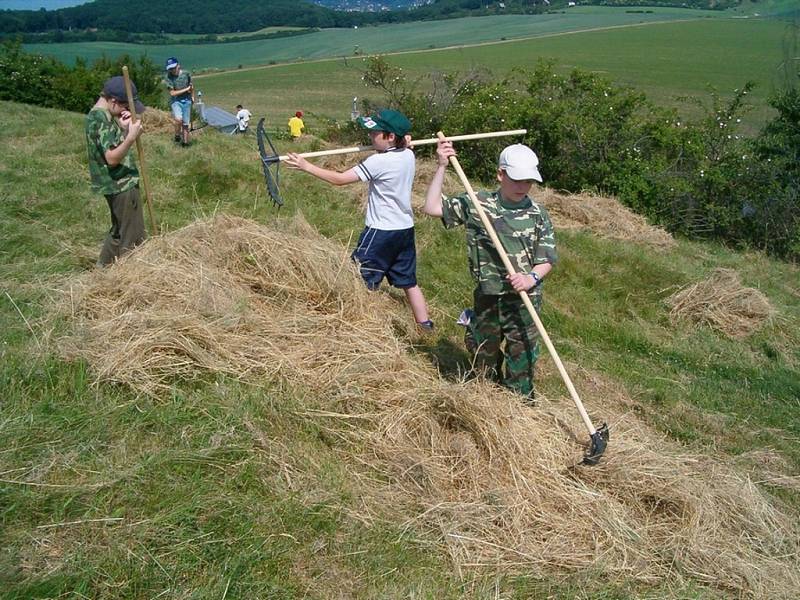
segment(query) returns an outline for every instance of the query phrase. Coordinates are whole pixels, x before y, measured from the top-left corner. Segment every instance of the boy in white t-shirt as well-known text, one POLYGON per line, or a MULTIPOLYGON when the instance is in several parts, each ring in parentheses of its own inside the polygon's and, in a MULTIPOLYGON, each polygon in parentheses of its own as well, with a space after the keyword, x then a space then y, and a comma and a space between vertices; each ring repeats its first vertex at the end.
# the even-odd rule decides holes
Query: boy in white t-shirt
POLYGON ((433 324, 429 317, 426 301, 416 279, 416 257, 413 214, 411 206, 411 189, 415 172, 415 156, 407 146, 407 136, 412 125, 401 112, 386 109, 370 117, 359 117, 358 123, 368 130, 372 144, 377 152, 351 168, 341 172, 326 169, 312 164, 296 153, 289 153, 285 163, 288 167, 301 170, 334 185, 344 185, 361 181, 369 183, 368 201, 365 227, 351 256, 359 265, 361 274, 368 288, 376 291, 385 276, 390 285, 404 290, 418 326, 423 330, 433 331, 433 324))
POLYGON ((246 132, 248 128, 250 120, 252 116, 250 111, 246 109, 241 105, 236 105, 237 112, 236 117, 237 119, 238 131, 241 135, 246 132))

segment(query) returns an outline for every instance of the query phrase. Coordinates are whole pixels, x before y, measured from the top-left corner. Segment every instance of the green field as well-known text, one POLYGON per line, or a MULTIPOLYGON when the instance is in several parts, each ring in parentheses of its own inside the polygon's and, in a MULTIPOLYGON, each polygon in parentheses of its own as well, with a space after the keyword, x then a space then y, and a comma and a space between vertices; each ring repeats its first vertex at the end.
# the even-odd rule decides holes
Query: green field
POLYGON ((604 27, 611 27, 650 22, 725 17, 725 13, 684 9, 654 8, 651 13, 628 13, 624 9, 597 7, 580 7, 561 14, 495 16, 367 27, 356 29, 328 29, 295 38, 254 41, 221 45, 142 45, 104 42, 92 42, 68 44, 27 44, 25 50, 54 56, 66 62, 82 57, 91 60, 103 55, 114 56, 125 53, 136 55, 145 53, 159 63, 163 57, 175 55, 196 70, 225 69, 279 62, 349 56, 357 49, 364 53, 382 53, 497 41, 503 39, 524 38, 604 27))
MULTIPOLYGON (((304 28, 296 27, 291 27, 276 26, 272 27, 267 27, 254 31, 219 34, 216 37, 220 39, 233 39, 258 35, 270 34, 274 33, 299 30, 304 28)), ((206 36, 209 34, 163 34, 169 38, 175 38, 176 40, 187 39, 198 39, 206 36)))
POLYGON ((436 71, 488 69, 498 75, 516 67, 530 67, 540 59, 554 60, 561 69, 576 67, 604 74, 617 83, 637 87, 658 104, 676 106, 694 116, 700 111, 695 104, 677 100, 686 96, 708 103, 710 87, 724 95, 752 80, 757 85, 751 96, 753 111, 745 117, 746 131, 754 131, 772 114, 765 101, 779 80, 788 22, 773 18, 752 18, 752 14, 783 14, 793 9, 789 1, 775 0, 723 12, 665 8, 628 9, 603 7, 577 7, 558 13, 531 16, 510 15, 321 31, 293 38, 212 45, 185 45, 151 46, 111 43, 43 44, 26 46, 28 50, 55 55, 64 60, 145 53, 159 65, 165 56, 178 55, 183 65, 195 73, 197 86, 204 94, 207 103, 231 110, 240 103, 279 128, 297 108, 305 111, 310 132, 330 119, 347 119, 353 97, 372 94, 360 84, 361 54, 392 53, 391 62, 403 67, 412 78, 436 71))
MULTIPOLYGON (((576 67, 601 73, 616 82, 637 87, 658 104, 679 106, 695 114, 696 105, 676 100, 683 95, 708 101, 709 85, 725 96, 751 80, 757 84, 750 98, 755 109, 744 118, 754 129, 772 113, 765 102, 780 76, 779 66, 783 58, 782 41, 787 29, 783 22, 770 20, 715 19, 686 22, 664 23, 561 35, 555 34, 549 37, 444 50, 400 54, 389 57, 392 63, 402 67, 411 79, 438 70, 463 72, 482 67, 500 75, 515 67, 531 67, 540 59, 552 59, 564 69, 576 67)), ((265 116, 270 124, 283 127, 290 114, 299 109, 313 113, 307 123, 314 128, 327 118, 347 119, 353 96, 375 96, 376 92, 365 88, 361 81, 362 61, 358 57, 210 74, 196 78, 197 88, 203 91, 207 103, 231 110, 238 103, 248 106, 254 115, 265 116)))
MULTIPOLYGON (((398 402, 419 403, 442 422, 439 430, 412 419, 409 428, 430 439, 457 425, 477 442, 492 437, 441 398, 396 387, 397 405, 379 407, 363 377, 383 380, 393 374, 379 346, 361 355, 352 380, 318 387, 293 373, 288 346, 259 374, 198 369, 198 376, 175 375, 153 396, 101 374, 92 359, 67 357, 61 344, 68 332, 85 333, 86 325, 70 314, 81 303, 80 282, 91 276, 109 216, 105 200, 89 189, 82 115, 0 101, 0 599, 84 598, 138 600, 144 598, 526 600, 540 598, 595 600, 794 598, 800 578, 800 287, 800 268, 755 251, 738 253, 718 244, 679 239, 668 248, 556 226, 560 260, 547 282, 542 319, 592 417, 612 422, 611 446, 600 467, 572 469, 558 452, 564 442, 579 457, 579 445, 566 438, 580 420, 546 351, 537 367, 538 407, 505 409, 506 396, 490 387, 485 399, 503 440, 480 448, 475 478, 454 469, 452 489, 446 495, 415 474, 460 455, 456 448, 422 455, 399 444, 381 461, 369 423, 380 416, 390 431, 402 428, 398 402), (764 293, 775 313, 760 329, 737 340, 707 326, 671 319, 667 299, 678 289, 703 281, 719 267, 735 270, 744 285, 764 293), (581 554, 542 568, 519 548, 536 547, 536 559, 558 555, 557 519, 579 521, 572 498, 554 507, 550 477, 589 497, 596 510, 574 525, 581 554), (470 553, 456 539, 473 532, 513 530, 516 515, 540 524, 509 537, 502 565, 470 553), (514 483, 504 488, 480 480, 493 469, 506 469, 514 483), (519 514, 511 489, 531 489, 532 509, 519 514), (544 428, 510 436, 529 418, 541 419, 544 428), (733 518, 729 524, 702 510, 705 502, 733 518), (647 544, 652 531, 675 542, 647 544), (708 572, 690 563, 700 553, 708 572)), ((231 110, 238 102, 282 131, 289 116, 301 108, 314 135, 331 119, 347 120, 353 96, 375 97, 360 81, 362 61, 353 51, 384 52, 413 79, 438 70, 488 69, 497 75, 550 58, 563 70, 578 66, 642 90, 655 102, 695 110, 676 97, 708 99, 707 85, 725 94, 751 80, 757 83, 747 124, 754 129, 770 114, 765 101, 779 78, 786 24, 777 20, 732 17, 656 8, 652 14, 583 7, 547 19, 513 16, 335 31, 273 41, 160 47, 102 44, 37 47, 64 58, 146 50, 156 61, 175 53, 195 76, 207 104, 231 110)), ((268 201, 253 136, 223 136, 209 127, 197 132, 189 149, 175 146, 168 131, 146 131, 143 142, 157 219, 166 234, 218 212, 244 218, 286 234, 298 214, 331 243, 344 271, 363 220, 359 184, 338 189, 297 171, 281 169, 281 188, 286 204, 279 211, 268 201)), ((399 295, 378 291, 391 339, 403 354, 432 372, 431 387, 455 385, 469 366, 456 317, 472 298, 461 231, 445 231, 438 220, 416 214, 419 277, 437 327, 434 336, 419 339, 404 330, 408 312, 399 295)), ((214 280, 204 262, 197 288, 181 284, 183 274, 162 267, 167 299, 187 292, 199 305, 198 327, 246 327, 255 306, 245 296, 217 306, 214 280)), ((290 303, 300 287, 321 293, 295 321, 274 320, 301 340, 334 291, 275 279, 277 297, 290 303)), ((167 326, 143 365, 190 333, 167 326)), ((744 6, 738 14, 795 9, 796 1, 780 0, 744 6)), ((214 363, 212 344, 178 357, 178 365, 214 363)), ((345 348, 321 359, 335 371, 352 359, 345 348)), ((330 319, 354 341, 364 332, 332 312, 330 319)), ((308 137, 290 147, 296 151, 318 150, 319 141, 308 137)), ((153 311, 145 328, 170 322, 170 313, 153 311)), ((259 262, 242 244, 241 270, 259 262)), ((270 251, 304 263, 277 242, 270 251)), ((110 288, 127 294, 109 269, 110 288)), ((141 278, 141 297, 150 297, 149 280, 141 278)), ((211 244, 192 255, 212 256, 211 244)), ((188 302, 177 317, 195 314, 188 302)), ((142 298, 129 294, 133 313, 142 298)), ((418 172, 432 167, 419 157, 418 172)), ((277 139, 279 153, 291 144, 277 139)))

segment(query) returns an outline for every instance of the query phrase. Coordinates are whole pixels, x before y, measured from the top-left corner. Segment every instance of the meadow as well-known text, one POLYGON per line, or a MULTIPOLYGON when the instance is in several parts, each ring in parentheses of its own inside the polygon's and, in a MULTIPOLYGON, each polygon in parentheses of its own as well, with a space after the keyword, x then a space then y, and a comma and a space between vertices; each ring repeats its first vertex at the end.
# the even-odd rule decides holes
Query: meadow
MULTIPOLYGON (((765 100, 781 81, 784 38, 788 25, 776 20, 713 19, 696 21, 653 24, 456 48, 395 54, 388 57, 391 64, 402 67, 410 80, 435 72, 487 70, 499 77, 516 68, 532 67, 539 60, 552 60, 562 69, 579 68, 599 73, 618 84, 631 86, 643 92, 656 104, 678 107, 683 114, 697 115, 699 111, 696 101, 708 107, 711 88, 726 97, 749 81, 757 83, 749 99, 754 109, 744 117, 753 131, 772 114, 765 100)), ((282 127, 294 110, 301 109, 310 115, 307 124, 316 131, 330 119, 343 120, 349 117, 352 98, 364 96, 376 99, 376 91, 366 89, 361 80, 363 60, 358 57, 238 70, 196 77, 197 89, 202 90, 207 103, 231 110, 239 102, 275 127, 282 127)))
MULTIPOLYGON (((279 359, 257 378, 208 371, 196 377, 175 377, 154 396, 101 374, 93 361, 64 354, 63 340, 82 326, 73 316, 82 281, 91 276, 109 216, 104 200, 89 190, 82 115, 0 101, 0 477, 0 598, 310 598, 578 598, 595 600, 756 598, 771 577, 780 582, 771 598, 793 598, 800 578, 796 532, 790 527, 771 531, 782 543, 761 543, 745 525, 721 555, 750 543, 788 567, 760 572, 753 582, 691 571, 685 554, 652 549, 624 558, 621 573, 608 571, 607 557, 643 533, 626 529, 615 539, 593 538, 598 554, 591 568, 575 568, 570 562, 541 572, 519 553, 515 565, 463 564, 446 521, 426 529, 424 504, 400 503, 393 490, 405 474, 374 467, 372 450, 358 428, 367 415, 356 410, 344 419, 356 442, 332 426, 333 411, 370 398, 356 384, 343 399, 301 381, 279 359), (666 564, 663 577, 640 577, 642 560, 666 564)), ((668 248, 604 237, 590 230, 557 229, 560 261, 548 281, 542 319, 594 420, 615 412, 607 462, 585 476, 565 468, 558 475, 598 494, 598 502, 625 496, 623 488, 595 488, 591 479, 611 478, 638 422, 652 429, 649 445, 638 450, 697 467, 697 493, 717 482, 707 460, 740 474, 747 494, 756 494, 797 524, 800 462, 800 268, 755 252, 737 253, 721 245, 679 239, 668 248), (737 340, 706 326, 671 319, 666 301, 677 290, 705 279, 722 266, 767 297, 776 314, 758 330, 737 340)), ((571 34, 554 28, 548 37, 512 41, 508 19, 450 23, 459 40, 503 42, 441 50, 441 24, 420 24, 427 33, 377 28, 364 37, 375 51, 404 50, 389 59, 414 78, 436 70, 489 68, 498 75, 549 57, 564 69, 580 66, 641 89, 656 102, 690 108, 678 95, 706 99, 709 83, 724 93, 754 79, 752 127, 766 118, 765 98, 778 79, 785 25, 773 20, 712 18, 677 22, 682 11, 674 11, 676 21, 571 34)), ((197 132, 190 148, 175 147, 168 131, 148 131, 143 141, 158 222, 167 235, 199 219, 224 213, 286 231, 299 215, 332 244, 344 262, 363 223, 360 192, 328 186, 299 172, 281 171, 284 205, 279 211, 267 198, 253 136, 224 136, 207 127, 197 132)), ((347 119, 353 96, 372 96, 360 81, 361 63, 348 32, 328 32, 338 45, 304 47, 312 36, 275 41, 292 45, 283 60, 261 52, 219 58, 230 67, 296 59, 302 53, 344 57, 201 74, 195 79, 207 102, 230 110, 239 102, 280 130, 294 110, 305 109, 311 134, 321 131, 330 119, 347 119)), ((443 230, 438 220, 418 216, 419 277, 438 329, 433 338, 407 338, 398 324, 394 333, 410 358, 436 373, 438 386, 457 381, 468 365, 455 317, 472 300, 461 232, 443 230)), ((561 380, 544 352, 536 380, 550 437, 560 440, 564 425, 549 411, 572 409, 561 380)), ((662 496, 641 489, 644 521, 657 527, 692 507, 671 493, 682 481, 667 472, 662 496)), ((190 69, 208 67, 192 45, 163 52, 178 54, 190 69)), ((407 308, 391 294, 385 293, 391 323, 407 320, 407 308)), ((549 552, 550 526, 529 533, 549 552)), ((291 148, 314 151, 321 143, 311 136, 291 148)), ((437 457, 414 458, 404 471, 411 472, 437 457)), ((503 497, 489 489, 486 502, 502 505, 503 497)), ((744 511, 742 499, 734 496, 727 509, 744 511)), ((248 309, 243 300, 231 308, 239 318, 248 309)), ((683 551, 705 542, 688 536, 683 551)), ((392 368, 376 362, 375 370, 388 377, 392 368)), ((223 53, 236 43, 209 47, 223 53)), ((432 168, 420 159, 418 171, 432 168)))
POLYGON ((144 45, 98 42, 59 44, 25 44, 25 50, 53 56, 65 62, 71 62, 80 57, 91 61, 103 55, 114 56, 126 53, 133 55, 146 54, 158 62, 164 57, 176 55, 195 70, 227 69, 280 62, 350 56, 357 50, 363 53, 384 53, 498 41, 505 39, 523 38, 604 27, 612 27, 651 22, 722 17, 725 13, 665 8, 646 9, 653 12, 630 12, 619 8, 597 7, 580 7, 561 13, 537 15, 506 15, 374 26, 355 29, 328 29, 295 38, 203 46, 174 44, 168 45, 144 45))
MULTIPOLYGON (((2 102, 0 154, 0 328, 2 335, 0 370, 0 582, 4 599, 40 598, 70 595, 103 598, 181 597, 362 598, 725 598, 731 581, 694 577, 676 559, 667 578, 648 581, 604 575, 602 560, 593 570, 532 572, 525 568, 453 567, 447 545, 416 524, 418 511, 373 509, 372 487, 391 485, 396 476, 364 466, 361 444, 351 445, 330 428, 328 396, 291 381, 291 374, 280 370, 255 382, 219 374, 170 381, 167 391, 151 396, 98 377, 92 361, 68 359, 59 348, 59 340, 77 324, 68 316, 81 278, 90 275, 108 219, 106 204, 88 189, 81 115, 2 102)), ((795 483, 800 461, 797 399, 800 395, 800 269, 756 253, 738 254, 721 246, 680 240, 668 250, 564 229, 558 232, 560 264, 548 283, 543 320, 593 416, 604 415, 618 393, 629 403, 614 424, 608 466, 590 474, 614 472, 613 453, 624 446, 631 420, 642 420, 659 433, 648 450, 668 454, 681 447, 688 465, 708 455, 752 477, 750 485, 789 515, 800 509, 795 483), (732 339, 707 327, 669 321, 664 301, 677 288, 706 278, 717 266, 730 268, 768 297, 777 314, 762 329, 743 339, 732 339)), ((251 138, 225 136, 203 129, 189 150, 173 146, 168 132, 148 134, 145 145, 156 213, 165 233, 215 213, 236 215, 282 229, 299 213, 345 255, 363 221, 357 197, 296 172, 282 176, 285 206, 278 211, 268 202, 251 138)), ((435 364, 444 378, 456 378, 465 363, 455 318, 471 297, 460 232, 444 232, 437 220, 419 217, 420 283, 427 294, 438 329, 435 337, 410 342, 412 359, 435 364)), ((543 356, 538 385, 546 406, 569 406, 561 380, 543 356)), ((407 309, 398 304, 391 319, 404 319, 407 309)), ((550 421, 550 434, 558 438, 559 426, 550 421)), ((663 516, 654 505, 652 519, 663 516)))

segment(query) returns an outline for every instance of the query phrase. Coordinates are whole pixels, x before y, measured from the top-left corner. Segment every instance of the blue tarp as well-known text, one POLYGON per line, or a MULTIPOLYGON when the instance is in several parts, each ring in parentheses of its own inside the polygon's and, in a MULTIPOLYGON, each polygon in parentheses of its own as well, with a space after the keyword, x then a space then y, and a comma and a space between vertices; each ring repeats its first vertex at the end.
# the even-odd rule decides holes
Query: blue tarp
POLYGON ((235 115, 217 107, 205 107, 202 112, 202 116, 207 123, 225 133, 231 134, 235 133, 238 123, 235 115))

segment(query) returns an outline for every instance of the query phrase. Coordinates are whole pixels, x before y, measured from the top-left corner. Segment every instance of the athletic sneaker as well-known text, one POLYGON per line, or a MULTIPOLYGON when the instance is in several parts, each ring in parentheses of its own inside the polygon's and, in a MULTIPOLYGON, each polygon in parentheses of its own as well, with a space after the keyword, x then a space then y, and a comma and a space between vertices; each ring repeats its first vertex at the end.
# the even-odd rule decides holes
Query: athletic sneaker
POLYGON ((462 310, 462 311, 456 323, 468 328, 475 316, 474 310, 470 308, 466 308, 462 310))
POLYGON ((423 322, 417 322, 417 326, 422 332, 429 333, 434 331, 434 325, 433 321, 429 319, 423 322))

